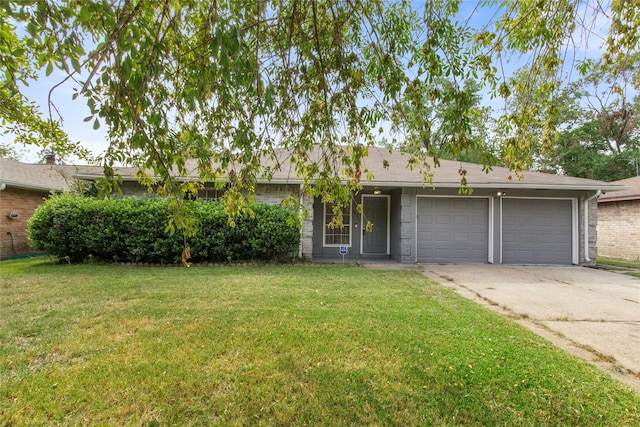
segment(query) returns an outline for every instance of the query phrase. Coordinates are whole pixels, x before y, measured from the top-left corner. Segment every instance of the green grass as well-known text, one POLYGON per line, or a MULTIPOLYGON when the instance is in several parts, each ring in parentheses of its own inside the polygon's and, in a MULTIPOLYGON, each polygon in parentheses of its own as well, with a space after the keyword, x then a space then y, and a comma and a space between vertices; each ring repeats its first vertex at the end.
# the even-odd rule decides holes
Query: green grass
POLYGON ((619 267, 622 269, 635 269, 639 271, 625 271, 625 274, 635 277, 640 278, 640 260, 634 261, 623 260, 619 259, 611 258, 597 257, 597 264, 601 265, 615 269, 619 267))
POLYGON ((568 355, 522 327, 411 271, 379 271, 339 265, 304 265, 275 267, 159 268, 113 266, 54 265, 32 260, 0 264, 0 425, 492 425, 639 425, 640 396, 585 362, 568 355))
POLYGON ((598 257, 597 259, 597 263, 609 266, 614 266, 628 268, 633 268, 640 269, 640 261, 631 261, 612 258, 598 257))

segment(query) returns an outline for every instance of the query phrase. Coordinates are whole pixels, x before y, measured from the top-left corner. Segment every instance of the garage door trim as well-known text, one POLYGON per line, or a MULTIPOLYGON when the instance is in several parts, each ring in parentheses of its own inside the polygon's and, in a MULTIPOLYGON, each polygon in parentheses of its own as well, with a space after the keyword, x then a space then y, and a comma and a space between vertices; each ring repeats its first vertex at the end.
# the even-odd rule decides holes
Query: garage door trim
POLYGON ((488 201, 488 208, 487 217, 488 221, 487 226, 487 244, 488 256, 487 263, 494 263, 494 201, 495 201, 494 197, 488 196, 472 196, 450 195, 417 195, 416 199, 414 217, 415 225, 414 234, 414 244, 415 262, 418 263, 418 212, 418 200, 422 198, 433 198, 456 199, 484 199, 488 201))
POLYGON ((528 197, 508 196, 500 197, 499 208, 499 218, 498 218, 500 254, 500 264, 503 264, 503 216, 504 212, 503 207, 503 199, 538 200, 564 200, 571 201, 571 256, 572 264, 577 265, 579 264, 579 223, 578 200, 577 198, 565 197, 528 197))

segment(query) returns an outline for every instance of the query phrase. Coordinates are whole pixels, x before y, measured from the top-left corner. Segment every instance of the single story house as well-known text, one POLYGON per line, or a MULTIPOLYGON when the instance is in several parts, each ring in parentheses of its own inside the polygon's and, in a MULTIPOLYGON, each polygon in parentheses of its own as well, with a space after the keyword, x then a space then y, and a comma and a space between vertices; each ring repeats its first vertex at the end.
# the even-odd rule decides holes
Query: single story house
MULTIPOLYGON (((344 228, 330 228, 331 210, 322 200, 308 198, 301 192, 301 181, 286 165, 275 171, 271 179, 262 181, 256 190, 256 200, 275 204, 292 194, 300 197, 309 214, 302 227, 300 255, 316 260, 327 259, 341 260, 343 251, 345 260, 394 260, 401 263, 466 263, 579 265, 594 263, 597 253, 596 229, 597 215, 597 199, 601 192, 621 190, 626 187, 593 180, 533 172, 524 172, 524 179, 519 179, 508 168, 496 167, 486 174, 481 165, 453 161, 441 160, 431 184, 424 185, 422 173, 407 168, 408 154, 370 147, 362 165, 375 176, 354 199, 348 212, 344 214, 344 228), (467 170, 467 184, 474 190, 471 195, 460 195, 460 168, 467 170), (372 232, 364 229, 368 221, 373 224, 372 232)), ((123 178, 123 192, 126 196, 147 194, 134 177, 135 169, 124 168, 117 171, 123 178)), ((217 198, 222 190, 215 190, 212 185, 199 192, 199 198, 217 198)), ((95 169, 77 172, 76 177, 91 180, 97 177, 95 169)))
POLYGON ((0 259, 20 255, 28 254, 32 252, 26 232, 26 222, 33 214, 36 208, 53 192, 60 192, 68 189, 72 173, 70 167, 61 166, 54 163, 38 164, 29 164, 10 159, 0 158, 0 259))
POLYGON ((635 261, 640 260, 640 177, 635 177, 614 182, 610 184, 625 186, 626 190, 603 194, 598 200, 598 221, 597 225, 598 243, 598 255, 606 257, 635 261))

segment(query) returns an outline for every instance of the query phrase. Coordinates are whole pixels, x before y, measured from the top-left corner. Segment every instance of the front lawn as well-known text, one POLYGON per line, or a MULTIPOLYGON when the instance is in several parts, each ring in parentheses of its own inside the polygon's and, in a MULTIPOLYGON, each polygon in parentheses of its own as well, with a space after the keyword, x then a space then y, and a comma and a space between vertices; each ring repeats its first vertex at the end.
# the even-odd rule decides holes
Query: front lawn
POLYGON ((7 262, 0 265, 0 425, 434 425, 639 425, 640 396, 583 361, 576 359, 520 326, 411 271, 379 271, 339 265, 314 265, 202 268, 157 268, 113 266, 53 265, 41 260, 7 262))

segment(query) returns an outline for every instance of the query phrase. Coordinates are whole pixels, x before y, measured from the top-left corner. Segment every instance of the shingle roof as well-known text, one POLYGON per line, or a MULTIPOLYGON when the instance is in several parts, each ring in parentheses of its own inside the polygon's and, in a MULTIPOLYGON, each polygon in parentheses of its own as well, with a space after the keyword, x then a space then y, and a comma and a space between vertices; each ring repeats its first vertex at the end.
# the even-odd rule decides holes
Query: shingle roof
MULTIPOLYGON (((513 171, 503 167, 494 167, 488 172, 484 171, 482 165, 464 162, 447 160, 440 160, 440 165, 432 170, 434 174, 432 183, 433 187, 460 187, 460 170, 466 170, 466 178, 469 186, 477 188, 529 188, 594 190, 608 188, 613 191, 619 188, 600 181, 529 171, 523 171, 523 178, 519 179, 513 171)), ((374 184, 381 185, 385 184, 416 187, 423 185, 422 177, 419 171, 407 168, 409 155, 399 152, 393 152, 380 148, 370 148, 369 155, 364 161, 365 166, 369 168, 375 176, 374 184), (388 164, 388 168, 383 167, 385 159, 388 164)))
MULTIPOLYGON (((450 160, 440 160, 440 166, 432 169, 434 174, 432 184, 425 184, 421 172, 415 168, 412 170, 406 166, 411 155, 396 151, 389 152, 386 148, 369 147, 368 156, 363 159, 363 169, 367 169, 375 176, 369 185, 401 187, 460 187, 460 170, 465 169, 468 185, 473 188, 519 188, 616 191, 623 190, 623 186, 595 180, 529 171, 523 171, 524 179, 519 179, 515 173, 504 167, 494 167, 488 173, 484 171, 482 165, 450 160)), ((270 182, 295 184, 301 182, 289 160, 291 155, 289 151, 277 149, 273 156, 261 159, 262 167, 270 167, 274 171, 270 182)), ((100 169, 92 168, 84 170, 81 166, 75 176, 82 178, 98 177, 102 173, 100 169)), ((133 176, 136 168, 120 168, 115 171, 125 180, 136 180, 133 176)), ((312 161, 318 161, 322 155, 321 148, 317 145, 308 157, 312 161)), ((198 180, 196 162, 188 162, 187 169, 195 173, 186 179, 198 180)))
POLYGON ((597 202, 603 203, 617 201, 640 200, 640 176, 630 178, 609 183, 613 184, 627 187, 627 190, 617 191, 614 193, 602 195, 597 202))
POLYGON ((19 162, 11 159, 0 158, 0 183, 12 187, 35 190, 46 191, 63 191, 69 188, 69 180, 72 176, 71 167, 69 166, 42 164, 31 164, 19 162))

